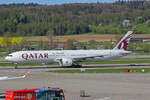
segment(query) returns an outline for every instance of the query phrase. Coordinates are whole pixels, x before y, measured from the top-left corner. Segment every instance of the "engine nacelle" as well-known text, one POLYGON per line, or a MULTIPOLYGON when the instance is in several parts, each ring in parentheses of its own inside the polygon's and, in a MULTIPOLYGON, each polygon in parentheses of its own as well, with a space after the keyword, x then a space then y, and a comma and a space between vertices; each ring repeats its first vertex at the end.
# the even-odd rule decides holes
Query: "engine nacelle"
POLYGON ((63 66, 67 67, 72 66, 73 62, 73 60, 68 58, 62 58, 59 62, 61 66, 63 66))

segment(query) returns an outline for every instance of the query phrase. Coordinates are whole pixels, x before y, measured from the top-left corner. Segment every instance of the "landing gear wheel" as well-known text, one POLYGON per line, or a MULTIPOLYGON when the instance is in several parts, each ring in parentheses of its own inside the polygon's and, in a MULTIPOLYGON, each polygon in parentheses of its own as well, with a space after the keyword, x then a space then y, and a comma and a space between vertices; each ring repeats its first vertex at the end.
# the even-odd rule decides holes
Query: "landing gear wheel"
POLYGON ((18 64, 17 63, 13 63, 15 64, 15 67, 13 68, 18 69, 18 64))
POLYGON ((15 65, 15 69, 18 69, 18 67, 19 66, 15 65))
POLYGON ((78 64, 73 64, 72 67, 75 68, 81 68, 83 66, 78 64))
POLYGON ((81 68, 83 66, 81 65, 77 65, 76 68, 81 68))

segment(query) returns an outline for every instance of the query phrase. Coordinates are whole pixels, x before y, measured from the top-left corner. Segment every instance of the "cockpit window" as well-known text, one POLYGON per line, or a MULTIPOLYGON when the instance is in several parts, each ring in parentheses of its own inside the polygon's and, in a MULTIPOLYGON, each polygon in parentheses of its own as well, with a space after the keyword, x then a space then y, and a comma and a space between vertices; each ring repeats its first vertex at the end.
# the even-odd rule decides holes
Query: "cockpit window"
POLYGON ((9 55, 7 56, 12 57, 14 55, 9 55))

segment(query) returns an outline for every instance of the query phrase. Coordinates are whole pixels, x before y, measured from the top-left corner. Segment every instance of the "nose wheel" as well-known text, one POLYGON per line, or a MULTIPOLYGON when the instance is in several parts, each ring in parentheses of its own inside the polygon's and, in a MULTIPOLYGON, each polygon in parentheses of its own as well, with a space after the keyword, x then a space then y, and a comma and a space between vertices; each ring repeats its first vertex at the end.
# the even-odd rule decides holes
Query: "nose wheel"
POLYGON ((18 63, 14 63, 15 67, 13 68, 18 69, 18 63))

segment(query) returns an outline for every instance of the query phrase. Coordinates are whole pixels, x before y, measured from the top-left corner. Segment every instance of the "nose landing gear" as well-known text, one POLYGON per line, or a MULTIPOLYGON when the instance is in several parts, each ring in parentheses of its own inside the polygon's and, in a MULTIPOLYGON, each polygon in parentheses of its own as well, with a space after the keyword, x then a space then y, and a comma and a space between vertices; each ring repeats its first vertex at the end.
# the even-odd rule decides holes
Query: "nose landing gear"
POLYGON ((13 68, 18 69, 18 63, 14 63, 15 67, 13 68))

